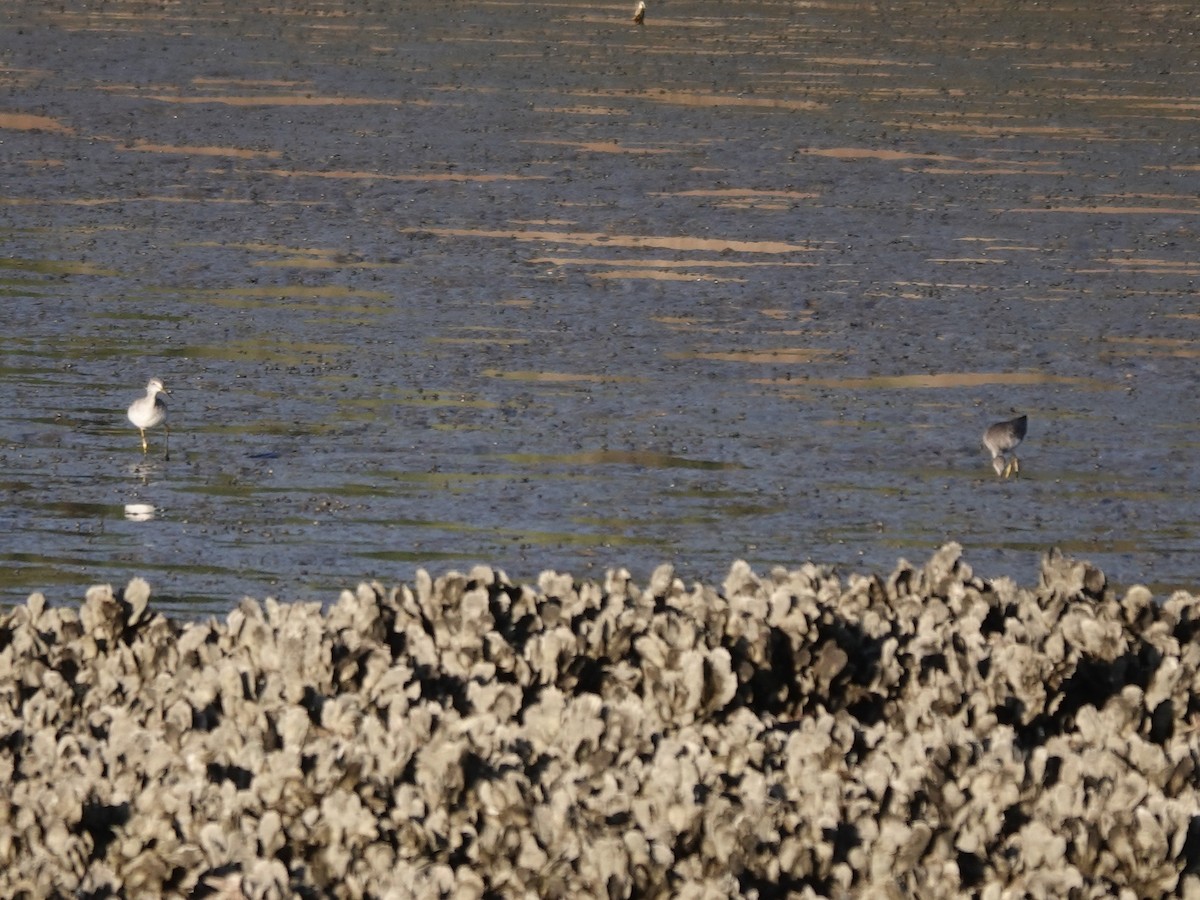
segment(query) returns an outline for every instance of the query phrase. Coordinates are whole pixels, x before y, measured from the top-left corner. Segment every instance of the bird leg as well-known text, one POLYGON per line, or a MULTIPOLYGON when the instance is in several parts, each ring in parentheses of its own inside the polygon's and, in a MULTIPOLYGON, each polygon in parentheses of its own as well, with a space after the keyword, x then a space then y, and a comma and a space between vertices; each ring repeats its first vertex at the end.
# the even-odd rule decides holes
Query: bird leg
POLYGON ((164 433, 164 458, 169 461, 169 429, 165 422, 163 423, 164 433))
POLYGON ((145 433, 144 429, 139 428, 140 435, 144 453, 148 453, 148 444, 145 433))

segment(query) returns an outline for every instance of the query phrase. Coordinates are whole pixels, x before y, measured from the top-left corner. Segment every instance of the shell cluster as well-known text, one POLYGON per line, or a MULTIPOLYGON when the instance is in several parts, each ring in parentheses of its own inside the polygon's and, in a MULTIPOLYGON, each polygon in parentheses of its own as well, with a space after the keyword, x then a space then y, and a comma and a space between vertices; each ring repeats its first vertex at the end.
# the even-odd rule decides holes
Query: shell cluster
POLYGON ((544 572, 535 585, 515 584, 487 566, 391 589, 365 584, 330 605, 244 601, 222 622, 174 622, 153 611, 146 582, 90 589, 80 609, 48 606, 40 593, 0 617, 0 858, 0 896, 458 897, 964 896, 1125 897, 1200 896, 1200 598, 1181 592, 1160 603, 1139 586, 1118 597, 1091 565, 1050 554, 1033 589, 976 577, 951 543, 920 568, 901 562, 889 577, 838 576, 815 565, 761 575, 736 562, 722 586, 689 586, 665 565, 641 588, 622 570, 597 583, 544 572))

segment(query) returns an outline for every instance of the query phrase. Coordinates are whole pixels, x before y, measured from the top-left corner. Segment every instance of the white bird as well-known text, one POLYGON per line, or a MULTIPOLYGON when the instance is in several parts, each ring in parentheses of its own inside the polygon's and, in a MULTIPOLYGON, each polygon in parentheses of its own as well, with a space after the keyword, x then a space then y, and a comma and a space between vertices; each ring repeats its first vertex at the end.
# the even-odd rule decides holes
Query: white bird
POLYGON ((1014 450, 1021 443, 1027 432, 1027 416, 1023 415, 1007 421, 996 423, 987 428, 983 436, 984 446, 991 452, 993 467, 997 475, 1006 478, 1010 475, 1019 473, 1019 460, 1013 451, 1011 459, 1006 459, 1004 454, 1014 450))
MULTIPOLYGON (((160 379, 153 378, 147 383, 146 394, 132 402, 127 411, 129 420, 139 429, 144 453, 148 452, 148 445, 145 433, 147 429, 162 425, 165 433, 164 444, 165 448, 169 437, 169 429, 166 423, 167 413, 167 406, 160 394, 170 394, 160 379)), ((169 447, 166 456, 169 458, 169 447)))
POLYGON ((643 0, 639 0, 633 18, 634 22, 639 25, 643 25, 646 9, 646 4, 643 0))

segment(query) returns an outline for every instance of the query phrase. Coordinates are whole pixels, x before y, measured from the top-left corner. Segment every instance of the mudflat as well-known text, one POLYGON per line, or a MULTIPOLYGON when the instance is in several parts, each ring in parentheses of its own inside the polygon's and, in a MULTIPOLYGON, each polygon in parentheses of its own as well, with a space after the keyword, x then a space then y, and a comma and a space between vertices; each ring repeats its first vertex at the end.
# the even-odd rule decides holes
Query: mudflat
POLYGON ((0 363, 0 479, 5 497, 0 590, 14 603, 38 589, 66 601, 96 582, 148 578, 161 608, 183 615, 227 612, 244 595, 331 602, 347 584, 485 563, 526 581, 549 567, 595 578, 618 566, 643 579, 665 562, 689 579, 717 582, 738 557, 761 569, 807 561, 878 572, 956 539, 982 571, 1022 578, 1053 545, 1095 561, 1116 584, 1146 583, 1160 596, 1197 578, 1197 201, 1196 12, 1189 3, 653 2, 635 26, 632 3, 276 4, 9 1, 0 35, 0 222, 4 330, 0 363), (170 459, 153 431, 146 454, 123 412, 152 376, 170 387, 170 459), (980 439, 988 424, 1027 413, 1019 478, 997 479, 980 439))

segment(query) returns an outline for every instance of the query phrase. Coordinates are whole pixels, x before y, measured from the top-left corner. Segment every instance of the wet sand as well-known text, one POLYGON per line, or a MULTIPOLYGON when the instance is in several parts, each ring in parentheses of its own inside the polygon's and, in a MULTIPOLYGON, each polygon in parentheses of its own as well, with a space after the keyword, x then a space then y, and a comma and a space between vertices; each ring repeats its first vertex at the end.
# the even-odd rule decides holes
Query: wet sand
POLYGON ((952 544, 919 568, 902 562, 886 577, 857 575, 841 581, 817 566, 757 573, 738 561, 720 585, 687 585, 665 566, 644 585, 615 570, 600 583, 549 572, 523 585, 486 566, 393 588, 364 584, 324 612, 316 605, 245 601, 222 620, 179 623, 157 612, 147 583, 92 588, 80 608, 49 607, 39 594, 0 619, 0 775, 10 788, 0 802, 0 893, 11 896, 369 897, 964 897, 1200 897, 1200 822, 1196 781, 1200 597, 1180 592, 1159 604, 1143 586, 1117 594, 1096 567, 1052 554, 1032 588, 977 577, 952 544))
POLYGON ((98 581, 151 580, 162 608, 182 616, 225 613, 244 595, 330 603, 344 584, 489 563, 527 581, 549 567, 597 578, 622 565, 643 581, 663 562, 691 579, 718 582, 735 557, 761 568, 804 562, 880 570, 956 539, 989 571, 1027 572, 1050 545, 1094 559, 1117 584, 1147 583, 1159 596, 1196 583, 1198 498, 1195 470, 1197 127, 1194 10, 1187 3, 1129 4, 662 2, 634 27, 629 4, 372 4, 343 0, 258 9, 194 0, 170 4, 11 1, 0 37, 4 350, 0 366, 0 484, 5 494, 0 591, 15 604, 37 589, 64 603, 98 581), (151 375, 171 387, 171 461, 154 441, 145 457, 123 411, 151 375), (979 440, 985 426, 1017 410, 1031 416, 1020 480, 995 480, 979 440))

